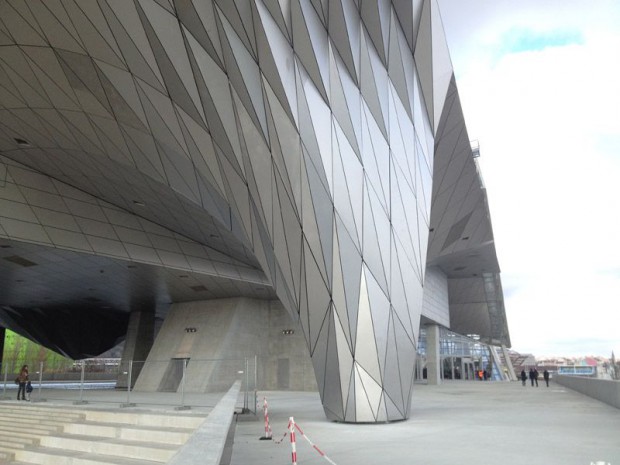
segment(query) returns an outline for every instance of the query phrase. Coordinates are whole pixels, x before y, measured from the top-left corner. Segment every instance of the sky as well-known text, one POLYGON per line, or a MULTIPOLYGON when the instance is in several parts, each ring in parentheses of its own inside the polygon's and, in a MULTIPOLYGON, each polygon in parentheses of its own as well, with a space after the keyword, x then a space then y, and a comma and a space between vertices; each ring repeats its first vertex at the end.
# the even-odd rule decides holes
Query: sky
POLYGON ((620 357, 620 25, 620 1, 612 0, 438 0, 470 140, 479 140, 482 175, 487 189, 498 258, 501 267, 506 311, 513 350, 538 356, 609 356, 613 350, 620 357))

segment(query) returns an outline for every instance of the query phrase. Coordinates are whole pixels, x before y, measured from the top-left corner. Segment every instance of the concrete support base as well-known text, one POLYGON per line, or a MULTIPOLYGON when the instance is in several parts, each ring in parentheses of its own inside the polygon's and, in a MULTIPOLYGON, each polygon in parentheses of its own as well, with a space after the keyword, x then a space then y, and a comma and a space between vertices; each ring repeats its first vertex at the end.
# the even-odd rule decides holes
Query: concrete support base
POLYGON ((129 371, 131 372, 131 387, 133 387, 137 378, 152 347, 154 336, 154 313, 152 309, 145 311, 133 311, 130 316, 121 364, 122 368, 118 377, 116 387, 118 389, 126 389, 128 385, 129 371), (131 370, 129 370, 130 362, 139 362, 137 363, 132 363, 131 370))
POLYGON ((236 378, 242 381, 244 392, 246 384, 252 392, 256 383, 259 390, 317 390, 315 375, 303 334, 279 301, 269 301, 244 298, 232 298, 174 304, 168 313, 146 362, 134 387, 136 391, 149 392, 163 391, 195 393, 225 391, 236 378), (185 383, 181 381, 185 373, 185 383))

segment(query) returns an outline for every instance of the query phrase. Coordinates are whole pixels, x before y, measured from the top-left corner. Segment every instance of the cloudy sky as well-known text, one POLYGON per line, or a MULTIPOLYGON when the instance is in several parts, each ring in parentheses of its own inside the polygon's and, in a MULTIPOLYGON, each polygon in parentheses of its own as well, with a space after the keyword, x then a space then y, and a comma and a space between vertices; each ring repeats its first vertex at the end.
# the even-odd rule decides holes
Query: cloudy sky
POLYGON ((611 0, 439 0, 442 16, 470 138, 480 142, 482 172, 488 193, 498 256, 502 272, 506 308, 513 349, 537 355, 610 355, 613 349, 618 358, 620 351, 620 2, 611 0))

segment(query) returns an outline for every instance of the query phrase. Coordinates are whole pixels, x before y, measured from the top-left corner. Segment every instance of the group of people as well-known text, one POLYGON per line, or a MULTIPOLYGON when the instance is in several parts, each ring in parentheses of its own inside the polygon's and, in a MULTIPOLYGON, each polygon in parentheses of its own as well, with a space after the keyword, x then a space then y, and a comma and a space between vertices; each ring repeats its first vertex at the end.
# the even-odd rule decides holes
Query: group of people
POLYGON ((21 394, 21 400, 30 400, 30 394, 33 390, 32 385, 29 379, 29 373, 27 365, 23 365, 15 381, 18 386, 17 399, 19 402, 21 394), (28 394, 28 398, 26 398, 26 394, 28 394))
MULTIPOLYGON (((532 388, 535 384, 538 388, 538 382, 539 374, 538 370, 534 367, 535 368, 530 368, 529 373, 529 377, 532 388)), ((543 373, 543 377, 545 381, 547 387, 549 387, 549 382, 550 376, 549 371, 545 369, 543 373)), ((520 376, 523 386, 525 386, 528 375, 527 376, 524 368, 521 372, 520 376)))

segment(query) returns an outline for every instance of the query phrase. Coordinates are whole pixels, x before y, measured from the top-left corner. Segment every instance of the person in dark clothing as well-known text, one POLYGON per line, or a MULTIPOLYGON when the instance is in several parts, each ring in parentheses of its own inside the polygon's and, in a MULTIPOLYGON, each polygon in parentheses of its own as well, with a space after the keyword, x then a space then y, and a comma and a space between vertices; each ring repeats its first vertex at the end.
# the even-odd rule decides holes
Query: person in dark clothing
POLYGON ((17 400, 20 400, 20 393, 21 395, 21 400, 26 400, 25 393, 26 389, 26 385, 29 380, 28 365, 23 365, 17 378, 18 384, 19 385, 17 395, 17 400))
POLYGON ((532 387, 534 387, 534 369, 532 368, 530 368, 529 373, 529 377, 531 384, 532 387))
POLYGON ((535 367, 534 370, 534 380, 537 388, 539 386, 538 383, 539 373, 535 367))
POLYGON ((521 372, 520 377, 522 382, 522 386, 526 386, 526 384, 527 376, 525 371, 524 368, 521 372))
POLYGON ((549 381, 550 375, 548 371, 548 370, 545 369, 543 373, 543 376, 546 383, 546 386, 549 387, 549 381))

